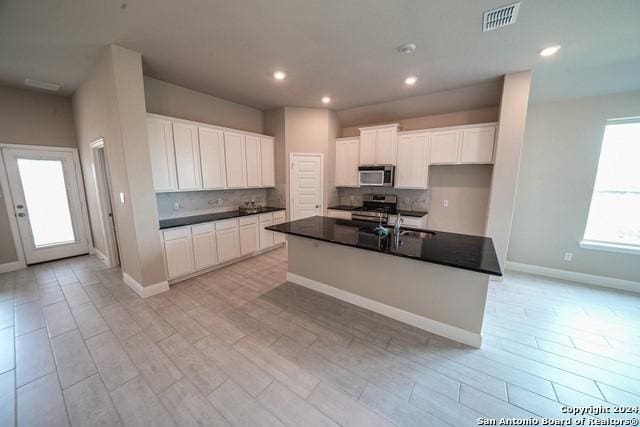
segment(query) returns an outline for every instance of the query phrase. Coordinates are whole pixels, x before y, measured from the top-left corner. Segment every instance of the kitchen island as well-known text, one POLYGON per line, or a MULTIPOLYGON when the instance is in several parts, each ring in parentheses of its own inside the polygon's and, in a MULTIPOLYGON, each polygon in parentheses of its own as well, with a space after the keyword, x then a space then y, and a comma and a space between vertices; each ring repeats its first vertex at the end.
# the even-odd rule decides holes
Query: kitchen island
POLYGON ((391 227, 387 236, 378 236, 375 223, 316 216, 272 226, 266 229, 288 234, 288 281, 301 285, 442 336, 476 347, 480 347, 482 324, 490 275, 502 276, 492 240, 486 237, 425 230, 401 229, 397 236, 391 227))

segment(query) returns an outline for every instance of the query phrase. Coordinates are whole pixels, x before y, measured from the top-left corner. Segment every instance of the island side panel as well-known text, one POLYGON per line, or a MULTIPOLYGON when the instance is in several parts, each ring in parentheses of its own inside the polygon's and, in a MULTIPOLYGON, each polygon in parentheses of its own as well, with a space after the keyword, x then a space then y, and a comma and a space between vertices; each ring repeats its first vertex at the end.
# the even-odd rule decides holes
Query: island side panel
MULTIPOLYGON (((471 345, 479 347, 481 342, 481 333, 488 286, 489 276, 485 274, 408 259, 290 235, 288 239, 288 264, 289 280, 304 286, 315 287, 307 280, 300 280, 299 276, 415 315, 399 317, 388 311, 384 314, 434 333, 471 345)), ((345 296, 328 289, 316 288, 321 292, 330 293, 339 298, 345 296)), ((351 302, 357 305, 367 306, 351 297, 351 302)), ((368 306, 372 311, 379 311, 374 307, 368 306)))

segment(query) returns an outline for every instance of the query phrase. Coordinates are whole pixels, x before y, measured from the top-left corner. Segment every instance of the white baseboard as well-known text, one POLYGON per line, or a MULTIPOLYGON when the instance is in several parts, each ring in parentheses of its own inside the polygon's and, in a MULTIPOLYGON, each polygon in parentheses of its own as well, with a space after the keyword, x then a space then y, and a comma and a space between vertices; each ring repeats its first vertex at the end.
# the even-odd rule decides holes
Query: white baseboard
POLYGON ((144 298, 150 297, 163 292, 169 290, 169 285, 168 281, 164 281, 148 286, 143 286, 138 282, 126 273, 124 271, 122 274, 124 282, 135 292, 141 297, 144 298))
POLYGON ((551 268, 535 265, 507 261, 506 266, 507 269, 549 277, 603 287, 633 292, 640 293, 640 282, 631 281, 603 276, 589 274, 551 268))
POLYGON ((366 298, 296 274, 288 272, 287 277, 288 281, 347 302, 394 319, 418 328, 435 334, 473 347, 480 348, 482 340, 482 336, 478 334, 428 318, 411 313, 401 309, 366 298))
POLYGON ((112 267, 111 264, 109 257, 108 257, 103 253, 101 251, 94 247, 93 250, 95 256, 108 267, 112 267))
POLYGON ((13 271, 21 269, 26 267, 26 266, 25 262, 21 261, 13 261, 15 262, 3 263, 5 264, 0 264, 0 273, 4 273, 13 271))

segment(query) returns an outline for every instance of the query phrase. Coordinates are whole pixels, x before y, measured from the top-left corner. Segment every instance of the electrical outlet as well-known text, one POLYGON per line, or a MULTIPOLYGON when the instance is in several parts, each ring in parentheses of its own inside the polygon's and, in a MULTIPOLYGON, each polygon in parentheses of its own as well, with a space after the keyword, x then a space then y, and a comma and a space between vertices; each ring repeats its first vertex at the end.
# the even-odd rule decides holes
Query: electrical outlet
POLYGON ((443 205, 445 208, 449 206, 449 204, 448 200, 445 199, 443 203, 443 205))
POLYGON ((573 254, 570 252, 565 252, 564 255, 564 261, 571 262, 573 254))
POLYGON ((217 204, 219 205, 223 204, 223 200, 222 198, 218 198, 217 200, 217 204))
POLYGON ((181 205, 179 202, 174 202, 173 208, 175 209, 173 210, 177 210, 181 209, 182 206, 181 205))

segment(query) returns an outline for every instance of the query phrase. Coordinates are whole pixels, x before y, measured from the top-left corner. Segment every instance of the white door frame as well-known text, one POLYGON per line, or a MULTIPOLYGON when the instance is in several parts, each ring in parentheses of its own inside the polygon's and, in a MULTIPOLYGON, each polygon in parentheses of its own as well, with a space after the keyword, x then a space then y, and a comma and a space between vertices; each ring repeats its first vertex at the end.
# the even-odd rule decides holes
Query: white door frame
MULTIPOLYGON (((73 156, 74 169, 80 201, 81 216, 86 238, 88 242, 89 252, 93 254, 93 244, 89 221, 87 204, 79 157, 77 148, 28 145, 4 143, 0 143, 0 153, 2 148, 33 150, 54 151, 71 152, 73 156)), ((5 207, 9 221, 16 251, 19 260, 4 270, 0 264, 0 272, 11 271, 26 267, 26 259, 15 215, 13 196, 10 191, 7 172, 4 162, 4 153, 0 157, 0 181, 5 199, 5 207)))
POLYGON ((324 212, 324 157, 323 153, 295 152, 289 152, 289 166, 288 170, 289 184, 289 206, 290 210, 289 219, 295 218, 294 212, 293 193, 294 195, 293 186, 294 188, 293 181, 291 178, 291 172, 293 168, 293 159, 295 156, 320 157, 320 193, 321 197, 320 204, 320 211, 322 215, 324 212))
POLYGON ((113 201, 111 198, 111 185, 108 167, 108 162, 104 138, 100 138, 90 144, 92 156, 92 172, 98 208, 98 214, 100 218, 100 227, 105 241, 107 253, 103 253, 94 248, 95 252, 103 258, 103 262, 109 267, 114 267, 119 265, 119 256, 115 231, 115 221, 109 215, 108 205, 111 204, 111 215, 115 215, 113 207, 113 201), (104 161, 104 166, 99 162, 98 152, 101 148, 104 161), (109 197, 109 203, 105 203, 104 196, 109 197), (98 178, 103 175, 105 182, 98 178))

